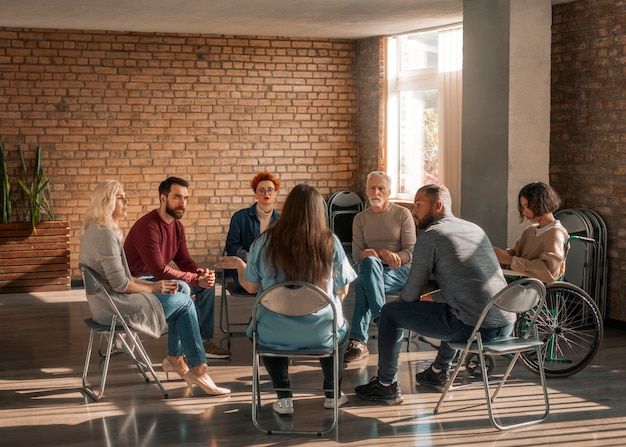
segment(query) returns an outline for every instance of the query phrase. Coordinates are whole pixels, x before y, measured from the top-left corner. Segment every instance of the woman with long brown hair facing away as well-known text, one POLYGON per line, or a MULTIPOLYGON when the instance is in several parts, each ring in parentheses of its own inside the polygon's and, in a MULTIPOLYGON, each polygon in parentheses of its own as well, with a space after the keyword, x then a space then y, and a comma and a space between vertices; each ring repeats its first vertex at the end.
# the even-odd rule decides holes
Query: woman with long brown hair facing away
MULTIPOLYGON (((342 357, 347 341, 347 325, 342 312, 342 303, 346 296, 351 282, 357 277, 347 258, 340 241, 326 225, 326 214, 322 197, 316 189, 306 184, 298 184, 290 193, 285 201, 280 218, 253 243, 248 254, 247 265, 240 257, 228 256, 218 260, 218 267, 237 269, 241 284, 250 293, 260 293, 276 284, 291 280, 308 282, 324 289, 335 302, 339 315, 339 337, 341 345, 337 354, 342 357)), ((277 315, 263 308, 258 309, 258 317, 262 321, 257 328, 260 345, 275 349, 328 348, 332 342, 332 333, 318 331, 320 319, 332 319, 332 310, 328 307, 313 315, 289 318, 277 315), (303 326, 309 325, 312 330, 302 330, 303 326)), ((263 357, 263 362, 276 388, 290 388, 287 357, 263 357)), ((277 391, 278 399, 273 405, 274 412, 291 415, 294 411, 291 391, 277 391)), ((333 387, 333 358, 320 359, 326 389, 333 387)), ((335 396, 327 392, 324 407, 332 410, 335 396)), ((337 403, 341 406, 348 401, 347 397, 342 392, 337 403)), ((252 335, 250 326, 247 335, 252 335)), ((339 358, 340 365, 344 359, 339 358)))

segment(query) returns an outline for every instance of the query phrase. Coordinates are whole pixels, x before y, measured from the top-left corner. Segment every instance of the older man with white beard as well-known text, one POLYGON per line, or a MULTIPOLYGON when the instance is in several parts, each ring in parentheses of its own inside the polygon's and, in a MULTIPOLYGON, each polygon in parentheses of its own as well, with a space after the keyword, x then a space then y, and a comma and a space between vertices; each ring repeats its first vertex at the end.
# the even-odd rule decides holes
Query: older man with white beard
POLYGON ((367 347, 369 323, 372 319, 376 322, 382 307, 385 303, 385 293, 395 293, 401 291, 407 279, 410 268, 413 251, 416 240, 416 229, 411 213, 407 208, 395 204, 389 201, 391 190, 391 177, 382 171, 372 171, 367 178, 366 195, 370 206, 354 218, 353 225, 352 256, 358 267, 359 275, 355 283, 355 306, 352 318, 350 337, 350 342, 344 357, 345 363, 363 359, 369 355, 367 347))

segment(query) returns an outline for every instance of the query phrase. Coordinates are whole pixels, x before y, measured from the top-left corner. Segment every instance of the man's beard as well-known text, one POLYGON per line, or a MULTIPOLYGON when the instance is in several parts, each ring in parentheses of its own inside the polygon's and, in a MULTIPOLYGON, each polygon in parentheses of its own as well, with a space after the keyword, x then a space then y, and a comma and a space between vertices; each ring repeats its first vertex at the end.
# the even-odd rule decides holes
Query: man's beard
POLYGON ((417 228, 420 229, 425 229, 429 227, 432 223, 434 221, 434 217, 432 213, 430 215, 426 216, 422 219, 417 219, 418 221, 417 228))
POLYGON ((371 206, 377 207, 381 207, 384 202, 382 199, 378 198, 370 198, 372 199, 368 199, 370 203, 371 206))
POLYGON ((176 219, 180 219, 183 217, 185 210, 184 208, 180 209, 176 209, 172 208, 168 205, 166 205, 166 213, 176 219))

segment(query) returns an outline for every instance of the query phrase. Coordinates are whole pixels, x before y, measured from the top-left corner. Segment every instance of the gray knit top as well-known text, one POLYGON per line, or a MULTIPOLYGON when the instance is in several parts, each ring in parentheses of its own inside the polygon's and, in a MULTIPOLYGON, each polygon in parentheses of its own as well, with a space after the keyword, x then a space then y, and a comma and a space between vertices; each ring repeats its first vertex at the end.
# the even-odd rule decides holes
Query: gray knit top
MULTIPOLYGON (((418 301, 431 274, 435 276, 439 289, 433 296, 434 301, 445 302, 458 319, 470 326, 474 326, 486 305, 494 295, 507 285, 489 238, 478 225, 456 217, 451 214, 444 214, 439 217, 419 236, 415 245, 410 273, 406 283, 401 293, 401 299, 408 301, 418 301)), ((514 322, 516 317, 514 313, 505 312, 494 306, 485 319, 482 327, 487 328, 503 327, 514 322)))
MULTIPOLYGON (((92 223, 87 228, 81 240, 79 258, 79 262, 93 269, 101 278, 105 287, 128 324, 137 331, 144 333, 151 337, 156 338, 167 331, 167 327, 162 306, 153 293, 124 293, 131 279, 131 275, 120 238, 110 229, 92 223)), ((113 315, 113 311, 106 301, 106 297, 96 294, 87 296, 88 303, 94 320, 102 324, 110 324, 113 315)))

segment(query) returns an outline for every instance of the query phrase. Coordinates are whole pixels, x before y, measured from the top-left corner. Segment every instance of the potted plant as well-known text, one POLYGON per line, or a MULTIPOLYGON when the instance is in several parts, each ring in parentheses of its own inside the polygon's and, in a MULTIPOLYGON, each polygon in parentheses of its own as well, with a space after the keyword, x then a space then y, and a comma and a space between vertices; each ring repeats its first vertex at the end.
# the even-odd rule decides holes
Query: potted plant
POLYGON ((43 148, 39 146, 34 160, 30 163, 21 147, 18 149, 20 165, 11 166, 5 152, 5 146, 0 136, 0 250, 3 254, 0 260, 0 293, 13 293, 39 291, 69 290, 71 286, 70 267, 69 222, 65 221, 55 221, 51 206, 49 181, 43 166, 43 148))
POLYGON ((39 145, 32 173, 29 176, 29 170, 26 163, 23 151, 19 147, 19 154, 24 174, 24 178, 18 179, 19 189, 19 206, 15 209, 23 213, 19 220, 25 222, 30 221, 33 229, 36 233, 36 226, 43 220, 54 221, 54 216, 50 204, 50 190, 48 178, 43 169, 42 156, 42 147, 39 145))
POLYGON ((0 137, 0 207, 0 223, 7 223, 11 222, 11 186, 6 161, 4 155, 4 145, 1 135, 0 137))

